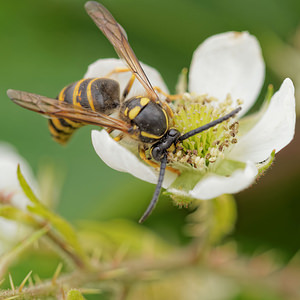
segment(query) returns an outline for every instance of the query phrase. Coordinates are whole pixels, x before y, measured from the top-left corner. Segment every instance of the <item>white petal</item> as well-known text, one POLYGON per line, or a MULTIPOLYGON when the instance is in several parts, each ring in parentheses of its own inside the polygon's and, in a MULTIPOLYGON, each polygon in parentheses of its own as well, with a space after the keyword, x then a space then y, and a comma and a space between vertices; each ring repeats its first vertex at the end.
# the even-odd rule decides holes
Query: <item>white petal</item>
POLYGON ((265 67, 261 52, 260 45, 255 37, 246 32, 228 32, 213 36, 204 41, 194 52, 190 69, 189 80, 189 91, 199 94, 207 94, 215 97, 222 101, 226 98, 229 92, 234 100, 240 99, 244 101, 242 115, 250 108, 256 99, 261 89, 264 79, 265 71, 265 67))
POLYGON ((268 158, 273 150, 277 152, 287 145, 293 138, 295 130, 296 113, 295 112, 295 104, 294 87, 292 81, 289 79, 285 79, 280 88, 273 96, 267 109, 264 114, 258 122, 252 129, 239 139, 238 143, 233 148, 229 155, 232 159, 244 161, 249 160, 256 162, 261 162, 268 158))
POLYGON ((11 249, 12 247, 26 236, 28 235, 29 230, 26 226, 22 225, 17 222, 13 220, 4 219, 0 218, 0 256, 11 249))
POLYGON ((10 200, 16 206, 20 208, 25 209, 29 202, 28 198, 24 194, 17 177, 17 167, 20 163, 20 168, 23 175, 30 186, 35 192, 37 189, 37 185, 32 174, 31 168, 28 164, 16 151, 11 145, 4 143, 0 143, 0 193, 2 193, 7 197, 12 196, 10 200))
POLYGON ((187 196, 198 199, 205 200, 211 199, 219 196, 223 194, 229 194, 236 193, 250 186, 254 181, 258 171, 254 164, 251 162, 247 162, 245 169, 241 170, 236 170, 231 176, 227 177, 214 174, 208 174, 206 177, 199 181, 193 189, 187 193, 174 189, 167 190, 171 193, 178 194, 183 196, 187 196))
MULTIPOLYGON (((99 77, 106 77, 108 73, 112 71, 117 68, 128 68, 120 59, 108 58, 110 59, 100 59, 90 65, 89 66, 84 78, 99 77)), ((163 80, 161 76, 157 70, 145 64, 141 63, 141 65, 145 72, 153 87, 157 86, 162 89, 165 93, 169 93, 168 89, 163 80)), ((119 82, 121 94, 122 94, 131 77, 132 72, 124 72, 120 73, 115 73, 110 76, 111 79, 114 79, 119 82)), ((139 95, 146 95, 146 91, 136 78, 134 83, 128 96, 128 98, 139 95)))
MULTIPOLYGON (((117 142, 113 140, 105 130, 100 131, 94 130, 92 132, 92 141, 94 148, 96 152, 103 161, 110 167, 116 170, 129 173, 138 178, 145 181, 156 184, 158 179, 158 173, 152 167, 148 166, 141 161, 131 152, 123 146, 117 142)), ((177 176, 171 172, 167 171, 164 180, 163 187, 166 188, 175 180, 177 176)))

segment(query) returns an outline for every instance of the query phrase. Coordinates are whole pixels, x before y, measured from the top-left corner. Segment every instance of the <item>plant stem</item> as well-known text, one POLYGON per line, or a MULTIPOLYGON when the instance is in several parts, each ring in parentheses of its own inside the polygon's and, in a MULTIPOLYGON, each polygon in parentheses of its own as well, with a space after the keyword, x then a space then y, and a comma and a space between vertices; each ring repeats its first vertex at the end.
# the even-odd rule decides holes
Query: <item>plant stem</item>
POLYGON ((232 278, 241 285, 259 288, 275 292, 280 295, 284 299, 299 299, 300 294, 299 287, 300 271, 292 266, 287 267, 274 272, 274 265, 270 264, 270 260, 263 257, 252 259, 238 257, 234 251, 225 247, 211 251, 204 261, 199 261, 199 254, 194 246, 185 248, 179 251, 169 254, 163 259, 153 260, 143 258, 130 261, 125 261, 119 265, 111 264, 103 264, 95 266, 93 270, 76 270, 71 273, 63 275, 56 279, 55 283, 50 279, 44 282, 31 287, 23 288, 22 292, 18 293, 18 287, 14 292, 10 290, 0 292, 0 300, 18 295, 22 297, 31 299, 49 295, 57 296, 62 291, 62 287, 67 290, 73 288, 79 288, 88 283, 110 281, 117 279, 125 282, 143 280, 146 276, 148 272, 159 271, 159 272, 180 271, 185 268, 195 267, 224 276, 232 278))

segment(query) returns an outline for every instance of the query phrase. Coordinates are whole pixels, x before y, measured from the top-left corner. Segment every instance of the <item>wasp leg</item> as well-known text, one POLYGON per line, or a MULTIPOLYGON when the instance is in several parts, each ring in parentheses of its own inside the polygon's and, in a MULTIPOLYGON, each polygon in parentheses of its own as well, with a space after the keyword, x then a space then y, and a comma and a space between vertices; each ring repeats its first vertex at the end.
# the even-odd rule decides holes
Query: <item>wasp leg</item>
POLYGON ((171 108, 168 104, 167 102, 163 102, 163 107, 167 112, 170 119, 172 119, 174 116, 173 110, 171 108))
MULTIPOLYGON (((129 93, 131 89, 135 79, 135 75, 133 74, 132 74, 130 79, 128 83, 123 92, 121 102, 122 103, 125 99, 129 93)), ((115 68, 104 77, 110 77, 111 75, 119 73, 132 72, 129 68, 115 68)))
MULTIPOLYGON (((113 139, 118 142, 123 139, 124 135, 125 134, 121 133, 119 134, 115 137, 113 139)), ((115 130, 111 128, 107 128, 106 130, 108 134, 110 134, 115 130)))
POLYGON ((111 128, 106 128, 107 133, 109 134, 113 132, 115 130, 111 128))
POLYGON ((166 97, 166 101, 164 102, 163 103, 163 108, 167 111, 170 118, 172 119, 174 115, 173 111, 169 105, 168 106, 168 102, 171 102, 173 100, 180 99, 182 96, 182 94, 180 94, 170 95, 162 91, 159 87, 156 86, 152 88, 156 89, 155 90, 162 94, 166 97))
POLYGON ((155 90, 159 93, 160 93, 166 97, 166 102, 171 102, 172 100, 176 100, 182 98, 183 95, 181 94, 176 94, 172 95, 168 94, 161 90, 163 89, 159 88, 161 87, 155 86, 152 88, 155 90))
POLYGON ((114 74, 119 73, 132 72, 129 68, 125 68, 117 67, 116 68, 112 70, 112 71, 105 75, 107 76, 104 77, 109 77, 114 74))
POLYGON ((118 142, 123 139, 124 135, 125 134, 121 133, 115 137, 114 138, 115 141, 118 142))
POLYGON ((131 89, 136 77, 135 76, 133 73, 128 83, 123 92, 122 98, 121 99, 121 103, 123 102, 128 95, 131 89))
MULTIPOLYGON (((146 155, 144 147, 139 147, 139 154, 142 160, 146 162, 149 165, 157 169, 158 168, 160 167, 159 164, 147 158, 146 155)), ((166 169, 172 172, 178 174, 176 175, 180 175, 180 171, 169 166, 167 166, 166 169)))

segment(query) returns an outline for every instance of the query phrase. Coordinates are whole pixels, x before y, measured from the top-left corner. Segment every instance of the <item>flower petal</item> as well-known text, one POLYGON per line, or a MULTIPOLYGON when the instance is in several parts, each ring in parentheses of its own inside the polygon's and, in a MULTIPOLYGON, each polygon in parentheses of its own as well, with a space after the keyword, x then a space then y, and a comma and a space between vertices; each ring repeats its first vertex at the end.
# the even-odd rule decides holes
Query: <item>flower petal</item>
MULTIPOLYGON (((92 132, 92 140, 94 148, 96 152, 103 161, 110 167, 116 170, 129 173, 138 178, 147 182, 156 184, 158 179, 158 173, 152 168, 141 161, 131 152, 123 146, 117 142, 113 140, 105 130, 100 131, 94 130, 92 132)), ((163 186, 166 188, 176 179, 177 175, 173 173, 166 170, 163 186)))
POLYGON ((249 160, 256 162, 261 162, 268 158, 273 150, 277 152, 287 145, 292 139, 294 135, 296 118, 294 88, 292 81, 289 78, 285 79, 280 88, 273 96, 267 109, 264 114, 255 126, 243 136, 239 140, 237 144, 232 149, 229 155, 232 159, 244 161, 249 160))
POLYGON ((221 101, 226 99, 227 94, 230 94, 234 101, 238 99, 243 100, 243 114, 250 108, 258 96, 264 80, 265 71, 265 67, 261 52, 260 46, 255 37, 246 32, 228 32, 213 36, 204 41, 194 52, 190 69, 189 80, 189 91, 199 94, 206 94, 217 98, 221 101))
MULTIPOLYGON (((106 77, 108 73, 109 73, 117 68, 129 68, 119 59, 110 58, 106 59, 100 59, 90 65, 89 66, 84 78, 99 77, 106 77)), ((153 87, 157 86, 161 88, 165 93, 169 93, 168 89, 163 80, 161 76, 157 70, 145 64, 141 63, 141 65, 145 72, 153 87)), ((120 83, 120 89, 122 94, 131 77, 132 73, 130 72, 122 72, 120 73, 116 73, 112 74, 109 78, 114 79, 120 83)), ((128 96, 128 98, 139 95, 145 95, 146 91, 139 81, 136 79, 134 83, 128 96)))
POLYGON ((1 218, 0 221, 0 256, 7 252, 16 244, 26 236, 28 235, 28 229, 26 226, 22 225, 14 220, 12 220, 1 218))
POLYGON ((180 195, 194 198, 204 200, 212 199, 223 194, 227 194, 236 193, 250 186, 253 182, 258 172, 256 166, 251 162, 247 162, 246 167, 242 169, 237 170, 228 177, 214 174, 209 174, 197 183, 193 189, 187 193, 180 190, 174 189, 169 189, 168 192, 180 195))
POLYGON ((31 169, 28 164, 16 151, 11 145, 4 143, 0 143, 0 193, 3 193, 7 197, 11 195, 10 201, 17 207, 25 210, 27 205, 30 203, 28 199, 23 192, 18 180, 17 175, 17 167, 20 163, 21 172, 30 186, 36 193, 37 189, 37 184, 32 174, 31 169))

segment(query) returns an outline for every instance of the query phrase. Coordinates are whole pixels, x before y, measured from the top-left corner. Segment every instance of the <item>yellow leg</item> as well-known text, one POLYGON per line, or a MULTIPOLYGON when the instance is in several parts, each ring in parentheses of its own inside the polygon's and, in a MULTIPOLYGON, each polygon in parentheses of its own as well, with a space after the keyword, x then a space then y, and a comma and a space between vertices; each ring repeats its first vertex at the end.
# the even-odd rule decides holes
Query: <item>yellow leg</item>
MULTIPOLYGON (((142 147, 140 147, 139 150, 139 154, 142 160, 143 160, 149 165, 157 169, 158 168, 160 167, 159 164, 153 161, 148 159, 146 156, 145 149, 142 147)), ((172 172, 178 174, 176 175, 180 175, 180 171, 169 166, 167 166, 166 169, 172 172)))
POLYGON ((109 77, 114 74, 119 73, 131 72, 132 71, 128 68, 124 68, 118 67, 112 70, 112 71, 105 75, 107 76, 104 77, 109 77))
POLYGON ((115 137, 114 139, 117 143, 118 142, 123 139, 124 136, 123 133, 121 133, 115 137))
POLYGON ((174 116, 173 110, 171 108, 168 104, 167 102, 163 102, 163 106, 166 111, 167 111, 169 118, 171 118, 171 120, 174 116))
MULTIPOLYGON (((125 134, 121 133, 115 137, 114 138, 115 141, 119 142, 124 136, 124 135, 125 134)), ((107 128, 106 131, 110 134, 115 130, 111 128, 107 128)))
POLYGON ((152 88, 166 97, 166 101, 169 102, 173 100, 176 100, 182 98, 183 95, 182 94, 178 94, 172 95, 168 94, 161 90, 161 88, 160 88, 156 86, 152 88))
MULTIPOLYGON (((132 74, 130 79, 127 85, 124 90, 122 97, 121 102, 125 100, 125 99, 129 93, 131 89, 135 79, 135 75, 133 74, 132 74)), ((114 74, 120 73, 133 72, 128 68, 115 68, 104 77, 109 77, 114 74)))
POLYGON ((123 92, 123 93, 122 97, 121 102, 123 102, 129 93, 135 80, 135 78, 136 78, 134 74, 132 74, 130 79, 128 83, 123 92))

